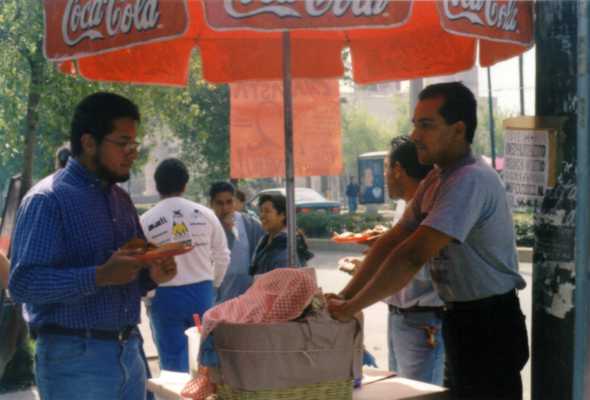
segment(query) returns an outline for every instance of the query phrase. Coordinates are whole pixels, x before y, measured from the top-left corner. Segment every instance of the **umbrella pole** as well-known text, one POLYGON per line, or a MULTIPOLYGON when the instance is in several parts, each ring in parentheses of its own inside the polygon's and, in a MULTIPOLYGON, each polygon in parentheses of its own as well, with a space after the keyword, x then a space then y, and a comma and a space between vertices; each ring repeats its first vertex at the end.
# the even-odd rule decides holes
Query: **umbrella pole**
POLYGON ((289 266, 295 266, 296 260, 296 216, 294 192, 294 170, 293 147, 293 125, 292 102, 292 95, 291 54, 291 43, 289 31, 284 31, 282 36, 283 44, 283 94, 284 116, 285 153, 286 191, 287 197, 287 208, 286 212, 287 220, 288 256, 289 266))
POLYGON ((495 139, 495 128, 493 108, 492 87, 490 66, 487 69, 488 93, 489 119, 490 138, 491 144, 491 153, 492 165, 495 170, 496 168, 496 162, 495 139))
POLYGON ((524 94, 524 84, 523 63, 523 56, 522 54, 518 56, 519 66, 519 86, 520 108, 520 115, 525 115, 524 94))

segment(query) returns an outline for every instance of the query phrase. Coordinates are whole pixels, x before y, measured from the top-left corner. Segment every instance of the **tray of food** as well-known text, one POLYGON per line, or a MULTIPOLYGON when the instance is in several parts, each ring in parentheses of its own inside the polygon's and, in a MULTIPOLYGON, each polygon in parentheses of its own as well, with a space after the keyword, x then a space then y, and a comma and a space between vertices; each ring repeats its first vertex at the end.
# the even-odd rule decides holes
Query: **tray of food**
POLYGON ((360 257, 348 256, 341 258, 338 262, 338 270, 345 272, 351 275, 354 275, 358 269, 364 258, 360 257))
POLYGON ((140 261, 146 262, 184 254, 192 250, 194 247, 189 244, 181 242, 175 243, 167 243, 160 245, 155 245, 142 239, 137 238, 131 240, 124 245, 121 249, 134 250, 137 252, 132 256, 140 261))
POLYGON ((359 233, 345 231, 339 234, 338 233, 334 233, 331 240, 338 243, 356 243, 361 244, 373 241, 375 240, 385 233, 389 229, 383 225, 377 225, 370 229, 365 230, 359 233))

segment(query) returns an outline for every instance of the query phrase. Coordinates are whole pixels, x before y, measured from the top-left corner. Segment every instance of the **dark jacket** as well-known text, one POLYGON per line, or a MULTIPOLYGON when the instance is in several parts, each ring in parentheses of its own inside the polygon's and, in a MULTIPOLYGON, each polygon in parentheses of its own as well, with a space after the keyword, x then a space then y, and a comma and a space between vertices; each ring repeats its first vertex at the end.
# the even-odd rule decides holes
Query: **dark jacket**
POLYGON ((308 250, 307 245, 303 236, 297 233, 297 242, 296 265, 289 265, 288 261, 287 236, 287 232, 281 232, 268 244, 269 235, 267 234, 261 239, 257 246, 252 262, 250 272, 253 275, 265 273, 277 268, 298 267, 305 266, 308 260, 312 258, 313 254, 308 250))

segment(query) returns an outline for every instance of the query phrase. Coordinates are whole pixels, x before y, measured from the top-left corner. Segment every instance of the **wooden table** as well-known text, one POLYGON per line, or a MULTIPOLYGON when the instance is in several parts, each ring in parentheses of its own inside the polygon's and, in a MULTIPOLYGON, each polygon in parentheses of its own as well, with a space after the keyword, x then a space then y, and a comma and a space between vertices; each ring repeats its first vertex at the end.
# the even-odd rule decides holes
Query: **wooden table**
MULTIPOLYGON (((448 392, 442 387, 408 379, 393 376, 382 371, 378 371, 369 369, 365 369, 365 376, 362 387, 353 391, 353 400, 449 400, 448 392)), ((148 390, 154 393, 159 400, 182 400, 180 393, 185 384, 190 378, 189 374, 167 371, 162 371, 159 377, 148 380, 147 386, 148 390)))

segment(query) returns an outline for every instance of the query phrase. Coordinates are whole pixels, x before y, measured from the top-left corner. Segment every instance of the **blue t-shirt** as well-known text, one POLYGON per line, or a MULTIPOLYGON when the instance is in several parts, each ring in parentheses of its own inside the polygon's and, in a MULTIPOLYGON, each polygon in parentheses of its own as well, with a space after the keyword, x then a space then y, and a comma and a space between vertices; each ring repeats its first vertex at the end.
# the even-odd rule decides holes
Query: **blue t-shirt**
POLYGON ((230 263, 223 280, 217 292, 217 298, 216 302, 222 302, 238 296, 242 294, 248 289, 252 282, 252 277, 249 273, 250 263, 251 259, 250 254, 250 245, 243 218, 239 212, 235 212, 235 226, 237 233, 232 245, 230 263))
POLYGON ((407 229, 413 231, 421 225, 430 227, 455 239, 448 246, 442 249, 439 255, 430 261, 433 282, 441 298, 446 302, 457 301, 470 301, 505 293, 513 289, 523 289, 526 284, 519 272, 512 214, 507 201, 504 186, 498 174, 479 157, 475 157, 470 154, 445 170, 434 168, 421 183, 415 195, 412 206, 408 207, 400 223, 407 229))

